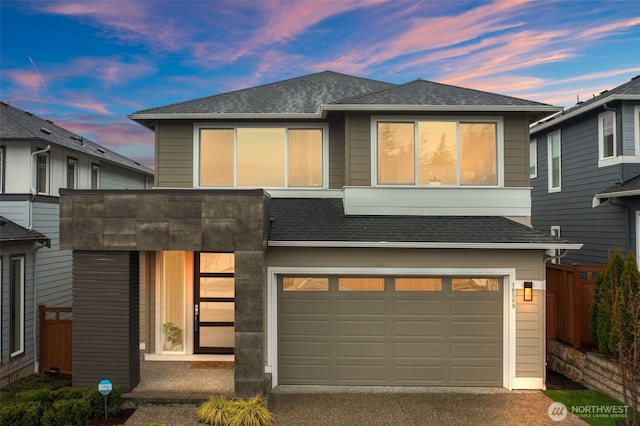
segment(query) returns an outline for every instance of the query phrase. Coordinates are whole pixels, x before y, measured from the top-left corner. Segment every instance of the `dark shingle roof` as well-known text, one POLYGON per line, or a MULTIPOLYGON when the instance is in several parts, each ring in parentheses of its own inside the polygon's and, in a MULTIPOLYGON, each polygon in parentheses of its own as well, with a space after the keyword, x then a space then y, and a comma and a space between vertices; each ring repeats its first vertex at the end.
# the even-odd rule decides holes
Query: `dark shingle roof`
POLYGON ((617 198, 621 197, 640 196, 640 176, 637 176, 625 182, 616 184, 611 186, 597 194, 596 193, 596 198, 604 200, 605 199, 617 197, 617 198))
POLYGON ((0 241, 3 242, 32 241, 47 242, 48 238, 44 235, 36 231, 32 230, 30 231, 11 221, 1 216, 0 217, 0 241))
POLYGON ((545 104, 492 93, 418 80, 401 85, 397 85, 329 71, 299 77, 236 91, 136 112, 128 117, 151 128, 155 119, 205 119, 228 118, 235 116, 257 118, 266 118, 276 116, 320 116, 331 109, 339 111, 348 109, 375 110, 391 106, 395 109, 418 110, 421 106, 424 110, 487 111, 529 111, 537 119, 556 112, 561 108, 545 104))
POLYGON ((328 71, 317 73, 258 86, 161 107, 148 109, 136 112, 132 116, 140 114, 193 113, 260 114, 280 113, 285 114, 318 113, 320 105, 331 103, 346 97, 353 97, 385 89, 394 84, 328 71))
POLYGON ((341 199, 308 199, 274 198, 271 202, 271 210, 270 214, 272 221, 269 237, 270 242, 282 241, 347 242, 386 242, 431 243, 507 245, 520 244, 560 246, 573 244, 566 240, 560 239, 502 217, 476 216, 389 216, 345 215, 341 199))
POLYGON ((87 154, 95 158, 116 164, 152 176, 154 171, 143 165, 110 150, 57 125, 52 122, 10 105, 4 102, 0 102, 0 140, 35 141, 40 141, 44 144, 54 144, 70 150, 87 154))
POLYGON ((533 106, 550 107, 546 104, 482 91, 444 84, 419 79, 400 85, 391 87, 381 91, 353 98, 338 100, 336 104, 369 105, 422 105, 445 106, 467 106, 471 105, 482 106, 533 106))
POLYGON ((591 98, 563 111, 562 112, 534 125, 529 133, 533 134, 547 128, 553 127, 565 121, 581 115, 597 108, 604 108, 603 105, 613 101, 623 99, 636 101, 640 99, 640 75, 634 77, 629 81, 622 84, 612 89, 603 91, 597 96, 591 98))

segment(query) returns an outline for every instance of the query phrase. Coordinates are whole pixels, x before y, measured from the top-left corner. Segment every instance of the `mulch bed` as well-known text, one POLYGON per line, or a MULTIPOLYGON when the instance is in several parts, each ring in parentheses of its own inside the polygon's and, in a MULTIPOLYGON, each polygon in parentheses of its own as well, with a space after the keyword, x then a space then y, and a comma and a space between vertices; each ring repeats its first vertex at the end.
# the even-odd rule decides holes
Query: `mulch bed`
POLYGON ((135 409, 122 409, 114 416, 109 416, 105 421, 104 417, 100 418, 93 418, 89 420, 89 426, 106 426, 123 425, 128 419, 135 411, 135 409))
POLYGON ((574 381, 559 373, 547 368, 546 375, 546 388, 550 390, 583 390, 587 388, 579 383, 574 381))

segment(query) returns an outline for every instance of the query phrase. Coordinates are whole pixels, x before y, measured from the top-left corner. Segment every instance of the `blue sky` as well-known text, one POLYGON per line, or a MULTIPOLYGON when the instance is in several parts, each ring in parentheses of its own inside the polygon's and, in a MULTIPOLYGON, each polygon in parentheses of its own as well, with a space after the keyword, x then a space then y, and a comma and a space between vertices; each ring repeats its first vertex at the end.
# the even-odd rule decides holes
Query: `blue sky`
POLYGON ((520 0, 472 1, 352 0, 252 0, 206 1, 150 0, 58 1, 0 0, 0 99, 47 119, 147 165, 153 165, 153 133, 128 119, 127 114, 143 109, 165 105, 324 70, 332 70, 400 84, 418 78, 515 96, 567 107, 623 83, 640 73, 640 1, 520 0))

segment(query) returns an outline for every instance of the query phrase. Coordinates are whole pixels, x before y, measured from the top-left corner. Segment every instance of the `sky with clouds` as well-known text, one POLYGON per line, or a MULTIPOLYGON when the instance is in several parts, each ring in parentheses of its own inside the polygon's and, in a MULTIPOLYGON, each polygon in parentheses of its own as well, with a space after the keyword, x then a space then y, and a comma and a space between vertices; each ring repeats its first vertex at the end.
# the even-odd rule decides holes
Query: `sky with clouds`
POLYGON ((42 117, 147 165, 153 166, 153 133, 126 118, 132 112, 326 70, 331 70, 396 83, 403 83, 417 78, 510 95, 566 107, 621 84, 640 73, 640 3, 636 0, 497 0, 493 1, 361 0, 142 0, 60 1, 1 0, 0 5, 0 100, 42 117))

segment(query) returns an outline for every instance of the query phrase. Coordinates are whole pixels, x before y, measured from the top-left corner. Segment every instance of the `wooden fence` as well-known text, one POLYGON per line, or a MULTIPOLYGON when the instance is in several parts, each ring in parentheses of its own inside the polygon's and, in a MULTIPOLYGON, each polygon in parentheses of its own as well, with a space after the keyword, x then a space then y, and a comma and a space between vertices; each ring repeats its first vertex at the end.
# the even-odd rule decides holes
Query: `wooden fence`
POLYGON ((39 305, 40 315, 40 367, 41 371, 49 371, 57 367, 60 374, 72 375, 72 308, 68 307, 48 307, 45 305, 39 305))
POLYGON ((569 265, 547 264, 546 273, 547 330, 546 328, 547 344, 552 338, 557 338, 578 348, 589 343, 589 314, 593 290, 596 277, 607 267, 603 265, 569 265))

